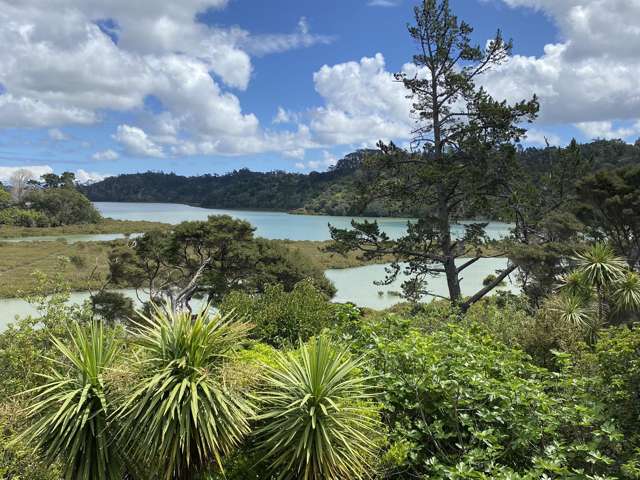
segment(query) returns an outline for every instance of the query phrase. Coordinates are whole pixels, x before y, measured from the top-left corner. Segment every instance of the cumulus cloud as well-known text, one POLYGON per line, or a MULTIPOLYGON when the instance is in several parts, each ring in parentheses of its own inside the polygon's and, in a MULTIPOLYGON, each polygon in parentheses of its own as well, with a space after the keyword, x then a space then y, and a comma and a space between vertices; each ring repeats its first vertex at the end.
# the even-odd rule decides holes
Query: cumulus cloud
POLYGON ((256 36, 238 27, 211 26, 197 21, 197 13, 225 7, 228 0, 185 0, 181 2, 75 0, 26 0, 19 2, 0 0, 0 41, 4 47, 0 52, 0 127, 41 127, 54 128, 75 124, 86 125, 100 122, 108 112, 135 112, 138 118, 148 118, 144 125, 128 120, 133 130, 119 129, 114 135, 131 151, 156 157, 173 152, 211 153, 232 155, 269 151, 288 151, 308 143, 305 138, 295 141, 300 130, 286 133, 282 137, 261 127, 256 116, 243 111, 239 99, 230 89, 247 89, 252 73, 251 55, 273 53, 332 41, 332 37, 312 33, 307 18, 301 18, 293 33, 256 36), (159 111, 145 111, 145 100, 150 97, 156 98, 159 111))
MULTIPOLYGON (((640 117, 640 58, 637 54, 637 47, 640 43, 640 29, 637 21, 640 16, 640 3, 636 0, 503 0, 508 6, 535 8, 545 13, 559 28, 563 42, 545 45, 544 54, 539 57, 516 55, 504 66, 486 76, 483 82, 491 93, 515 101, 529 96, 535 92, 540 96, 541 105, 540 123, 574 123, 584 131, 608 134, 611 130, 606 122, 617 120, 634 120, 640 117)), ((621 135, 629 132, 620 130, 621 135)))
POLYGON ((83 169, 77 169, 75 173, 76 182, 80 184, 88 184, 97 182, 102 180, 108 177, 108 175, 102 174, 95 172, 88 172, 83 169))
POLYGON ((130 152, 135 155, 155 157, 163 157, 164 153, 161 146, 154 143, 143 130, 137 127, 126 125, 120 125, 117 129, 114 139, 123 145, 130 152))
POLYGON ((119 154, 115 151, 111 149, 107 149, 107 150, 97 152, 92 155, 92 159, 98 161, 111 161, 115 160, 119 158, 119 154))
POLYGON ((372 57, 364 57, 360 61, 347 62, 331 66, 325 65, 314 75, 315 90, 324 98, 325 105, 312 111, 311 129, 320 143, 329 144, 344 144, 365 142, 374 142, 380 139, 404 139, 409 137, 413 125, 409 115, 411 103, 406 97, 406 91, 402 85, 394 80, 393 74, 385 70, 385 62, 383 54, 379 53, 372 57))
POLYGON ((590 139, 623 139, 635 136, 640 135, 640 120, 631 125, 615 127, 613 121, 596 121, 594 122, 580 122, 575 125, 590 139))
POLYGON ((305 162, 296 162, 295 167, 302 170, 325 170, 330 167, 335 165, 338 161, 335 155, 326 150, 322 151, 322 158, 317 160, 312 160, 305 162))

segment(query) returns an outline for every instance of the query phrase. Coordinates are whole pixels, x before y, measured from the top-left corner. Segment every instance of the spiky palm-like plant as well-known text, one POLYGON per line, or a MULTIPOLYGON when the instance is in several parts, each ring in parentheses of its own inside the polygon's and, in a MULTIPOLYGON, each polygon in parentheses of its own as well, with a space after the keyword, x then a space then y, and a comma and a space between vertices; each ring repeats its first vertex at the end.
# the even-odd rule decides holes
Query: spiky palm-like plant
POLYGON ((604 321, 605 311, 607 307, 605 296, 607 290, 622 278, 626 269, 626 264, 624 260, 616 255, 614 251, 608 244, 599 242, 587 248, 581 253, 576 255, 575 260, 577 264, 577 271, 580 272, 587 284, 594 288, 597 294, 598 300, 598 320, 601 325, 604 321))
POLYGON ((626 262, 621 257, 617 256, 612 248, 607 243, 596 243, 577 255, 576 253, 575 259, 578 271, 582 272, 586 281, 595 288, 605 287, 618 280, 626 269, 626 262))
POLYGON ((556 317, 559 321, 576 327, 585 334, 588 339, 593 339, 598 326, 593 304, 580 295, 564 292, 550 298, 546 305, 546 309, 556 317))
POLYGON ((616 312, 627 312, 640 310, 640 276, 638 273, 629 271, 624 274, 611 288, 611 295, 614 302, 614 308, 616 312))
POLYGON ((377 421, 375 412, 368 400, 372 395, 365 378, 359 375, 360 362, 349 358, 347 351, 333 346, 328 339, 321 337, 312 340, 295 353, 279 354, 274 367, 265 366, 264 380, 266 388, 256 396, 261 402, 261 414, 256 417, 261 426, 255 431, 257 445, 263 454, 263 460, 271 472, 279 479, 295 480, 299 479, 316 480, 361 479, 368 476, 371 470, 370 463, 374 455, 377 421))
POLYGON ((583 299, 585 303, 593 299, 595 292, 594 288, 589 283, 584 272, 578 270, 574 270, 558 278, 560 283, 558 290, 563 294, 574 296, 574 297, 583 299))
POLYGON ((101 324, 92 323, 87 329, 75 324, 70 333, 71 345, 67 346, 58 339, 53 337, 53 342, 62 355, 62 360, 54 359, 60 366, 45 377, 48 383, 27 392, 35 394, 34 401, 26 413, 36 422, 22 435, 43 452, 50 461, 58 460, 63 464, 65 478, 71 480, 121 480, 123 473, 123 466, 117 446, 113 442, 109 431, 108 416, 110 412, 104 376, 114 361, 119 346, 113 335, 106 335, 101 324))
POLYGON ((136 341, 141 350, 139 364, 140 378, 116 414, 123 426, 120 435, 124 450, 134 459, 162 479, 191 479, 216 467, 222 468, 223 457, 239 445, 249 430, 248 418, 254 414, 248 402, 226 385, 222 372, 227 353, 247 334, 248 324, 237 322, 229 317, 211 316, 205 307, 194 317, 187 311, 169 313, 158 308, 138 326, 136 341))

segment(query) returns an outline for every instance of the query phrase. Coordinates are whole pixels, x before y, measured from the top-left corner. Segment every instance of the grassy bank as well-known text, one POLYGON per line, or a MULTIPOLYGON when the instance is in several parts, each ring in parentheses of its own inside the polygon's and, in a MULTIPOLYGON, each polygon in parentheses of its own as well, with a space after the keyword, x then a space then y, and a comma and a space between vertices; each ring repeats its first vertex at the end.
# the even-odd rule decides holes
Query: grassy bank
MULTIPOLYGON (((108 271, 108 254, 112 247, 124 239, 108 242, 80 242, 71 244, 61 241, 43 241, 8 243, 0 242, 0 298, 16 297, 23 293, 32 293, 38 284, 32 272, 39 271, 48 276, 61 273, 63 278, 73 291, 78 291, 97 288, 106 282, 108 271)), ((324 251, 329 241, 300 241, 282 240, 281 242, 290 249, 301 253, 322 270, 359 267, 370 264, 391 262, 392 258, 388 257, 375 261, 366 262, 358 258, 358 254, 350 253, 345 256, 324 251)), ((148 222, 129 222, 136 224, 140 228, 153 225, 162 227, 167 225, 148 222)), ((498 253, 497 246, 486 250, 487 255, 498 253)), ((114 233, 112 231, 90 233, 114 233)), ((84 231, 75 233, 89 233, 84 231)))
MULTIPOLYGON (((60 273, 72 290, 77 291, 97 288, 106 282, 108 271, 108 253, 114 245, 122 241, 102 242, 80 242, 71 244, 61 241, 36 241, 32 242, 5 243, 0 242, 0 298, 9 298, 34 292, 38 282, 33 273, 39 271, 50 277, 60 273)), ((305 241, 281 241, 290 249, 299 251, 322 269, 355 267, 367 264, 356 258, 355 253, 345 257, 321 251, 329 242, 305 241)), ((151 224, 151 222, 130 222, 137 224, 151 224)), ((83 231, 74 233, 108 233, 83 231)), ((72 233, 57 231, 48 234, 72 233)), ((50 231, 57 229, 41 229, 50 231)), ((136 225, 141 228, 146 225, 136 225)))
POLYGON ((51 278, 60 273, 72 290, 85 290, 97 287, 103 283, 108 271, 107 255, 111 248, 111 242, 86 242, 71 244, 61 241, 44 241, 42 242, 28 242, 12 243, 0 242, 0 297, 6 298, 34 292, 38 282, 33 272, 39 271, 51 278))
POLYGON ((0 238, 11 238, 35 236, 49 236, 64 235, 87 234, 128 234, 146 232, 155 229, 169 228, 168 224, 157 222, 117 220, 107 218, 100 222, 95 224, 85 224, 71 225, 56 227, 24 227, 4 225, 0 226, 0 238))

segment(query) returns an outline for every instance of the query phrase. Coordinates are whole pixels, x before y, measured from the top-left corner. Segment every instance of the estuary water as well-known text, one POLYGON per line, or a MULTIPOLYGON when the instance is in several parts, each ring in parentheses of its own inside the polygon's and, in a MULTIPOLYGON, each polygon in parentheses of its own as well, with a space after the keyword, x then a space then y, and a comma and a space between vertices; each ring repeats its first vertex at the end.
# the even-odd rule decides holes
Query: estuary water
MULTIPOLYGON (((402 275, 391 285, 379 286, 372 284, 376 280, 384 280, 386 265, 370 265, 368 266, 344 269, 332 269, 325 272, 328 279, 333 282, 337 290, 333 302, 352 302, 359 306, 380 310, 388 308, 404 300, 398 294, 404 279, 402 275)), ((482 282, 487 275, 505 268, 508 261, 504 258, 481 259, 466 270, 461 283, 463 294, 468 295, 474 293, 482 287, 482 282)), ((22 299, 0 299, 0 331, 4 329, 8 323, 12 322, 16 316, 37 315, 37 309, 22 299)), ((432 293, 443 296, 447 294, 446 280, 441 275, 429 279, 429 288, 432 293)), ((81 303, 89 298, 89 292, 73 292, 69 301, 75 303, 81 303)), ((516 293, 520 290, 509 277, 500 288, 516 293)), ((139 303, 134 289, 118 290, 139 303)), ((197 308, 195 304, 191 306, 197 308)))
MULTIPOLYGON (((350 227, 351 217, 295 215, 282 212, 209 209, 169 203, 133 203, 95 202, 96 206, 103 216, 123 220, 146 220, 174 224, 190 220, 204 220, 211 215, 227 215, 250 222, 256 229, 256 236, 272 239, 309 240, 321 241, 330 239, 328 224, 345 229, 350 227)), ((342 302, 351 301, 360 306, 378 309, 387 308, 403 300, 397 294, 404 279, 400 278, 391 286, 375 286, 372 281, 384 279, 384 264, 340 270, 327 270, 326 275, 335 284, 337 291, 334 301, 342 302)), ((483 278, 506 266, 506 258, 482 259, 467 270, 462 281, 463 293, 469 294, 481 288, 483 278)), ((34 315, 38 311, 21 299, 0 299, 0 330, 17 316, 34 315)), ((26 237, 3 241, 29 241, 64 240, 71 243, 85 241, 105 241, 125 237, 118 234, 97 234, 93 235, 61 235, 46 237, 26 237)), ((368 218, 360 217, 356 220, 376 220, 383 231, 393 238, 401 236, 406 230, 408 219, 396 218, 368 218)), ((486 229, 489 238, 498 239, 507 236, 511 227, 507 223, 491 222, 486 229)), ((443 277, 435 277, 430 280, 429 288, 437 295, 446 295, 446 283, 443 277)), ((88 299, 88 292, 75 292, 70 299, 75 303, 88 299)), ((464 230, 464 222, 453 229, 454 235, 460 236, 464 230)), ((515 286, 507 282, 505 288, 516 290, 515 286)), ((135 292, 128 290, 124 294, 135 297, 135 292)))
MULTIPOLYGON (((313 215, 299 215, 282 212, 209 209, 178 204, 160 203, 94 202, 97 208, 103 216, 123 220, 147 220, 175 224, 190 220, 206 220, 209 215, 227 215, 250 222, 256 229, 256 235, 267 239, 313 240, 321 241, 330 239, 328 224, 341 228, 350 228, 352 217, 313 215)), ((406 232, 408 218, 384 218, 356 217, 356 220, 378 221, 380 228, 392 238, 397 238, 406 232)), ((508 235, 511 225, 499 222, 491 222, 487 228, 488 237, 497 239, 508 235)), ((454 226, 454 234, 459 235, 465 230, 462 225, 454 226)))
MULTIPOLYGON (((250 222, 256 229, 256 235, 264 238, 273 239, 307 240, 322 241, 330 239, 328 224, 341 228, 350 228, 352 217, 312 215, 297 215, 284 212, 210 209, 179 204, 163 203, 95 202, 96 207, 104 217, 122 220, 149 221, 177 224, 184 221, 203 220, 212 215, 227 215, 250 222)), ((87 235, 64 235, 0 239, 0 241, 46 241, 65 240, 71 243, 82 241, 104 241, 124 238, 123 234, 89 234, 87 235)), ((397 238, 406 232, 408 218, 384 218, 354 217, 359 221, 366 220, 378 222, 382 231, 392 238, 397 238)), ((511 227, 508 223, 490 222, 486 230, 489 238, 498 239, 507 236, 511 227)), ((453 235, 460 236, 464 231, 464 224, 469 222, 464 222, 453 227, 453 235)))

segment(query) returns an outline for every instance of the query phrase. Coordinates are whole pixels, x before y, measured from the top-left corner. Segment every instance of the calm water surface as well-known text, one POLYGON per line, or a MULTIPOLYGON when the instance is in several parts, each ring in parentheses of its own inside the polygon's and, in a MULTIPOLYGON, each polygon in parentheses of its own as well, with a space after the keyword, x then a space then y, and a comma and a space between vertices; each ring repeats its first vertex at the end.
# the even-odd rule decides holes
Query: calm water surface
MULTIPOLYGON (((250 222, 256 229, 256 235, 264 238, 273 239, 307 240, 322 241, 330 239, 328 224, 341 228, 350 228, 352 217, 328 216, 294 215, 284 212, 253 211, 209 209, 169 203, 95 202, 97 208, 103 216, 121 220, 145 221, 154 221, 172 224, 177 224, 184 221, 205 220, 211 215, 227 215, 250 222)), ((68 234, 70 235, 36 236, 5 239, 0 238, 0 241, 9 242, 36 241, 65 241, 72 243, 87 241, 107 241, 125 238, 124 234, 68 234)), ((385 218, 355 217, 356 220, 378 221, 382 230, 392 238, 397 238, 405 233, 407 222, 411 219, 403 218, 385 218)), ((508 223, 491 222, 486 229, 488 238, 497 239, 507 236, 511 227, 508 223)), ((465 231, 463 225, 457 225, 452 228, 454 235, 459 236, 465 231)))
MULTIPOLYGON (((360 306, 379 310, 388 308, 403 300, 394 292, 399 292, 403 278, 398 278, 394 284, 387 286, 377 286, 372 283, 376 280, 383 280, 385 275, 385 265, 372 265, 363 267, 335 270, 327 270, 326 275, 334 284, 337 290, 333 302, 352 302, 360 306)), ((461 283, 463 294, 468 295, 474 293, 481 288, 483 279, 488 275, 507 266, 507 259, 503 258, 482 259, 468 268, 461 283)), ((8 323, 14 320, 16 316, 36 315, 37 311, 33 306, 20 299, 0 299, 0 330, 4 329, 8 323)), ((447 295, 446 281, 442 275, 430 279, 429 287, 436 295, 447 295)), ((71 296, 70 302, 80 303, 88 299, 89 292, 74 292, 71 296)), ((520 289, 508 279, 502 288, 517 293, 520 289)), ((131 298, 138 304, 140 304, 133 290, 118 290, 131 298)), ((193 307, 198 308, 194 303, 193 307)), ((428 297, 423 300, 428 301, 428 297)))
MULTIPOLYGON (((349 228, 352 217, 299 215, 294 215, 283 212, 251 211, 212 209, 201 208, 178 204, 95 202, 96 206, 103 216, 123 220, 142 220, 155 221, 174 224, 190 220, 206 220, 209 215, 227 215, 247 221, 256 227, 256 235, 264 238, 275 239, 306 240, 330 240, 328 224, 341 228, 349 228)), ((383 231, 393 238, 397 238, 406 232, 407 218, 382 218, 356 217, 357 220, 377 220, 383 231)), ((487 234, 492 238, 501 238, 509 234, 510 225, 505 223, 491 222, 487 228, 487 234)), ((458 226, 454 229, 457 234, 463 232, 463 226, 458 226)))
MULTIPOLYGON (((249 222, 255 227, 257 236, 273 239, 309 240, 330 240, 328 224, 343 228, 350 228, 351 217, 293 215, 282 212, 272 212, 208 209, 168 203, 132 203, 96 202, 96 206, 103 216, 125 220, 145 220, 175 224, 190 220, 204 220, 211 215, 229 215, 249 222)), ((327 270, 326 275, 337 287, 336 302, 351 301, 361 306, 378 309, 388 308, 402 300, 392 292, 400 291, 401 278, 389 286, 375 286, 372 281, 384 279, 384 264, 340 270, 327 270)), ((505 267, 507 259, 484 259, 468 268, 462 281, 463 293, 468 294, 482 288, 482 281, 488 274, 505 267)), ((19 299, 0 299, 0 330, 17 315, 23 316, 37 313, 34 307, 19 299)), ((92 235, 62 235, 46 237, 28 237, 3 241, 30 241, 63 240, 70 242, 111 240, 125 237, 119 234, 96 234, 92 235)), ((405 232, 408 219, 394 218, 367 218, 372 221, 377 220, 383 230, 392 238, 397 238, 405 232)), ((510 224, 491 222, 487 228, 487 234, 494 239, 501 238, 509 234, 510 224)), ((446 294, 446 283, 443 277, 435 277, 430 282, 430 286, 436 294, 446 294)), ((88 298, 88 292, 72 293, 71 302, 82 302, 88 298)), ((459 225, 454 228, 454 234, 459 235, 463 232, 463 226, 459 225)), ((126 294, 135 299, 135 292, 127 290, 126 294)), ((513 285, 508 284, 506 288, 515 289, 513 285)))

